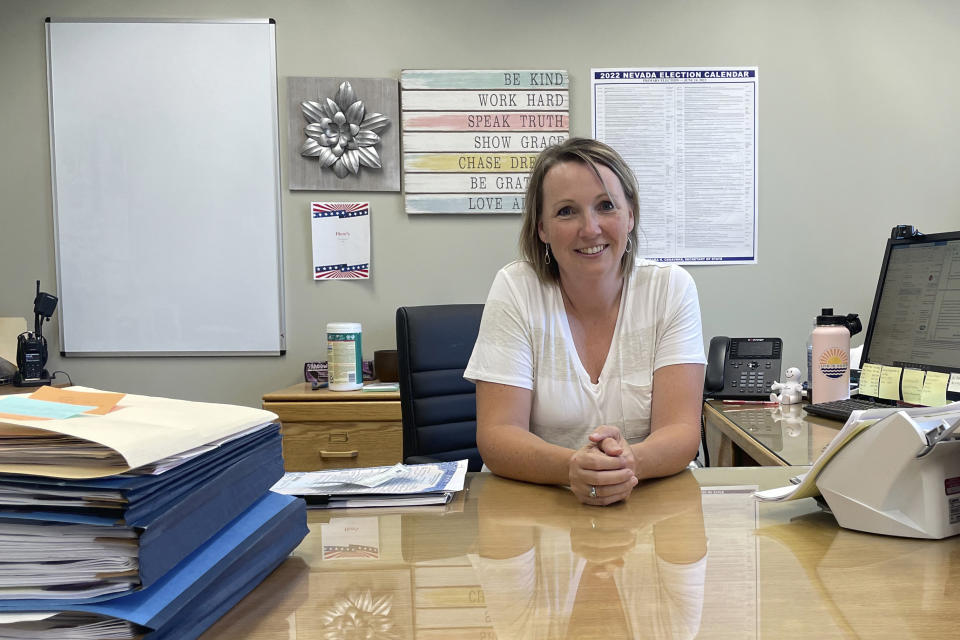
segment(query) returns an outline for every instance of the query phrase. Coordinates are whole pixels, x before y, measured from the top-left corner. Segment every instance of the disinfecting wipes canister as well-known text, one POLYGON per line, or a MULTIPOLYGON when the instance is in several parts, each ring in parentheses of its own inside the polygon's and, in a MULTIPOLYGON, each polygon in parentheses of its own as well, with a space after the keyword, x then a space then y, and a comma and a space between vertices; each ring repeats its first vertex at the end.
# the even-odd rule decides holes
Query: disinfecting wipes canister
POLYGON ((362 354, 361 337, 362 329, 360 323, 327 323, 327 351, 329 388, 333 391, 348 391, 362 388, 362 354))

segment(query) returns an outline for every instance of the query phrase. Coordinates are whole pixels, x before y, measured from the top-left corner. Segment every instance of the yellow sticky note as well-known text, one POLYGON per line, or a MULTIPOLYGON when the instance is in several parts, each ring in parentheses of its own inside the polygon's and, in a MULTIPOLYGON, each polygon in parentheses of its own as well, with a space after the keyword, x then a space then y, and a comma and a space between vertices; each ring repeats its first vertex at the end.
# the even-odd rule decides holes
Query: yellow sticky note
POLYGON ((879 397, 884 399, 895 400, 900 400, 900 381, 902 368, 896 367, 883 366, 880 377, 879 388, 879 397))
POLYGON ((949 378, 949 373, 932 372, 927 372, 922 391, 920 403, 927 406, 941 406, 947 404, 946 395, 946 391, 949 378))
POLYGON ((924 380, 924 371, 913 369, 904 369, 902 376, 902 397, 903 401, 911 404, 922 404, 922 392, 924 380))
POLYGON ((864 364, 862 368, 859 380, 859 394, 879 397, 879 385, 882 366, 875 364, 864 364))

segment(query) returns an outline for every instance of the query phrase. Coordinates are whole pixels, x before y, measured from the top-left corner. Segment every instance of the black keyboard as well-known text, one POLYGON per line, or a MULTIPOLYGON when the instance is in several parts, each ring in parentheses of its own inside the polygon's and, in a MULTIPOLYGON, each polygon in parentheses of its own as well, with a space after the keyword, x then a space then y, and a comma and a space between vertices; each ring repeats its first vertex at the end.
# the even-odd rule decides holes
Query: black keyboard
POLYGON ((844 422, 848 419, 851 413, 856 410, 865 410, 881 408, 886 409, 892 408, 894 405, 864 398, 849 398, 851 399, 840 400, 822 403, 804 405, 803 409, 807 412, 814 415, 844 422))

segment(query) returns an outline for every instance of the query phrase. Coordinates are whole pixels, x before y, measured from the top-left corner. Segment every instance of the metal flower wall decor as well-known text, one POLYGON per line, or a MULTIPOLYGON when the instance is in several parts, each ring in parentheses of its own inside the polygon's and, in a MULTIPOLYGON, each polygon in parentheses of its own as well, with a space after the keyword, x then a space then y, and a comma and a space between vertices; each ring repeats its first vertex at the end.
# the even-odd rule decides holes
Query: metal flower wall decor
POLYGON ((308 157, 317 157, 322 168, 331 168, 336 176, 341 179, 351 174, 358 175, 362 166, 378 171, 382 166, 377 147, 381 140, 380 133, 390 125, 390 120, 381 113, 367 113, 365 105, 356 95, 350 83, 342 82, 333 100, 329 97, 322 101, 301 101, 301 109, 309 124, 303 130, 307 138, 300 147, 300 155, 308 157))

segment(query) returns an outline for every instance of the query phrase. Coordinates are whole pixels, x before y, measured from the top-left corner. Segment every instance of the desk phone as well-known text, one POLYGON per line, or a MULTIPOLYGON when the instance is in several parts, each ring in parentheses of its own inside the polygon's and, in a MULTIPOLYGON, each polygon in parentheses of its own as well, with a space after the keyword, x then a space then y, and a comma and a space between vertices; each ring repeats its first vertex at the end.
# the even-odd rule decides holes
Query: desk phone
POLYGON ((782 340, 778 338, 731 338, 723 336, 715 336, 710 342, 704 389, 705 397, 721 399, 769 399, 771 385, 780 376, 781 366, 782 340))

